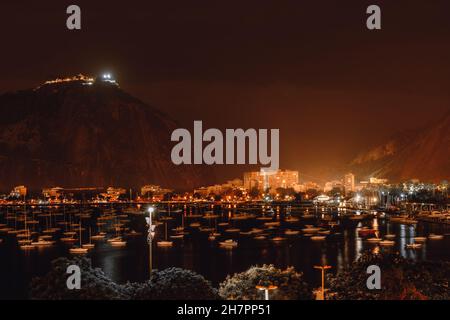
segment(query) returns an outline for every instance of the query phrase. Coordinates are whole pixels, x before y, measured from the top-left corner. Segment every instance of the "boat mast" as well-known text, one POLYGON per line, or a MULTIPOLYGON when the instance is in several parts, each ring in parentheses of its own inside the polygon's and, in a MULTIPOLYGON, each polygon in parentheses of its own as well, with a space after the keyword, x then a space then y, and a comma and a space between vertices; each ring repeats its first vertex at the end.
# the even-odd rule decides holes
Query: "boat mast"
POLYGON ((80 217, 79 226, 79 244, 80 248, 82 247, 81 232, 81 219, 80 217))
POLYGON ((165 239, 167 242, 167 221, 165 221, 165 239))

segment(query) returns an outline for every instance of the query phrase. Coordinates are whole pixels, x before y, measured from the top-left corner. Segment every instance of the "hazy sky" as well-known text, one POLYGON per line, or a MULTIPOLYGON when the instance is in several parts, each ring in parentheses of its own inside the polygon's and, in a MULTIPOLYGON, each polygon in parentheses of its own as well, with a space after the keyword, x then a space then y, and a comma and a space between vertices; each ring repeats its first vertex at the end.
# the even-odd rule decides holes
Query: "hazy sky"
MULTIPOLYGON (((2 42, 0 92, 32 87, 49 78, 80 73, 95 74, 104 71, 112 72, 126 91, 166 112, 185 126, 191 129, 193 120, 203 120, 204 127, 235 128, 280 128, 281 166, 299 170, 310 177, 321 177, 334 168, 342 167, 358 152, 369 146, 383 141, 395 132, 416 127, 439 118, 450 106, 450 1, 299 1, 266 1, 262 0, 228 1, 145 1, 105 1, 75 1, 82 8, 82 31, 68 31, 65 26, 65 8, 74 1, 1 1, 0 30, 2 42), (374 2, 382 8, 382 30, 370 31, 365 28, 366 7, 374 2)), ((239 174, 243 168, 235 167, 222 172, 224 178, 239 174)))

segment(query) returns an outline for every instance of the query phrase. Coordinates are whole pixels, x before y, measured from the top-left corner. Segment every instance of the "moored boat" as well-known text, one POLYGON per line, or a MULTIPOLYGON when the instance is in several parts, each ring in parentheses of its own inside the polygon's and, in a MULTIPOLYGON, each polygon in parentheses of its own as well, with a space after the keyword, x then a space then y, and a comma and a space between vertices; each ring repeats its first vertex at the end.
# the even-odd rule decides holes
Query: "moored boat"
POLYGON ((219 242, 219 245, 223 247, 229 247, 227 248, 237 247, 238 244, 237 241, 231 240, 233 239, 229 239, 222 242, 219 242))

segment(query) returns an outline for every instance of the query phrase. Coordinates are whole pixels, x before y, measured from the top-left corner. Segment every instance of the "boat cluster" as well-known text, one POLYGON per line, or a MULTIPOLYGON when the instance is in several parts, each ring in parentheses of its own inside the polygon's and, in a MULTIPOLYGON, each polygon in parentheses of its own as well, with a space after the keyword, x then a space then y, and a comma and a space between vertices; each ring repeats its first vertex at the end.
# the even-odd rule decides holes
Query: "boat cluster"
POLYGON ((67 247, 71 254, 86 254, 89 250, 93 249, 98 241, 106 240, 114 247, 124 247, 127 243, 123 236, 135 236, 140 234, 126 226, 129 222, 128 214, 120 214, 114 209, 82 208, 78 208, 73 206, 63 207, 43 207, 18 209, 17 207, 6 207, 6 210, 1 212, 0 217, 0 235, 2 242, 7 239, 16 240, 21 250, 28 251, 40 248, 50 247, 61 244, 67 247))
MULTIPOLYGON (((125 248, 129 239, 137 237, 146 238, 158 247, 168 248, 190 236, 198 236, 222 248, 234 249, 243 241, 271 242, 276 244, 300 238, 309 241, 318 242, 340 238, 346 225, 357 227, 358 236, 370 243, 385 247, 395 246, 396 235, 388 233, 382 238, 376 227, 360 227, 361 223, 373 220, 378 214, 374 212, 347 212, 338 216, 304 208, 260 206, 217 208, 210 206, 165 203, 158 206, 151 221, 146 207, 121 205, 116 207, 96 205, 85 207, 70 205, 66 206, 18 207, 4 207, 0 212, 0 244, 9 238, 14 238, 21 249, 26 251, 63 244, 71 254, 86 254, 100 242, 104 242, 115 248, 125 248), (152 235, 149 239, 147 234, 150 222, 152 235)), ((431 234, 426 237, 415 237, 413 242, 406 245, 407 249, 419 249, 425 241, 443 239, 443 235, 431 234)), ((414 225, 418 222, 408 216, 391 216, 390 222, 414 225)))
MULTIPOLYGON (((395 240, 398 236, 396 234, 392 233, 385 234, 384 237, 379 237, 380 234, 378 230, 373 228, 363 227, 358 230, 358 235, 362 238, 369 243, 374 243, 384 247, 391 247, 396 244, 395 240)), ((442 240, 445 236, 431 233, 428 237, 422 236, 418 236, 412 237, 410 243, 405 244, 405 249, 421 249, 424 243, 428 240, 442 240)))

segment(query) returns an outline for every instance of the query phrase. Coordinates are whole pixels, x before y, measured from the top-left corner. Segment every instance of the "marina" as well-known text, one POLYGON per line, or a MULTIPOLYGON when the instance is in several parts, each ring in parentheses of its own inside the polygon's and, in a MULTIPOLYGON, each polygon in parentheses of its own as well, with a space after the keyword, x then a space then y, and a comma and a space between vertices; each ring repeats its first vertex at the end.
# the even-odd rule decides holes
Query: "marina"
MULTIPOLYGON (((410 223, 399 213, 386 213, 377 211, 339 210, 334 208, 276 203, 269 204, 251 203, 220 204, 196 202, 174 203, 161 202, 149 204, 120 203, 104 205, 2 206, 0 216, 0 256, 2 260, 0 282, 1 296, 26 297, 28 284, 32 277, 43 275, 49 270, 51 261, 59 257, 81 255, 91 258, 94 266, 99 267, 116 282, 144 281, 148 276, 147 207, 156 207, 152 223, 155 227, 155 240, 153 244, 153 268, 162 269, 175 266, 196 271, 216 285, 228 275, 248 269, 252 265, 272 264, 281 268, 292 266, 304 273, 307 280, 316 285, 319 281, 317 273, 313 269, 313 264, 329 264, 335 267, 331 272, 338 272, 352 263, 366 250, 374 252, 398 252, 404 257, 415 260, 437 260, 450 261, 450 253, 446 249, 450 244, 450 227, 444 223, 423 221, 417 217, 417 223, 410 223)), ((447 212, 442 211, 441 216, 448 216, 447 212)))

